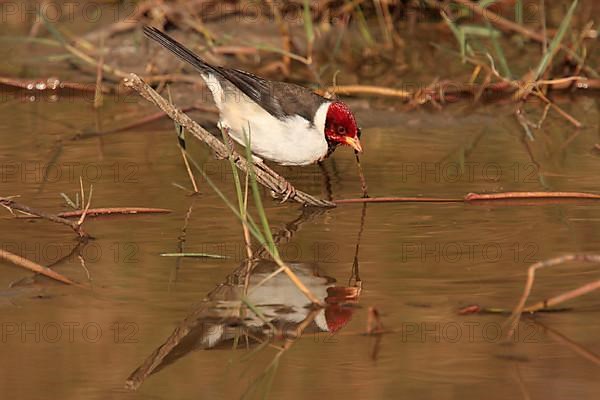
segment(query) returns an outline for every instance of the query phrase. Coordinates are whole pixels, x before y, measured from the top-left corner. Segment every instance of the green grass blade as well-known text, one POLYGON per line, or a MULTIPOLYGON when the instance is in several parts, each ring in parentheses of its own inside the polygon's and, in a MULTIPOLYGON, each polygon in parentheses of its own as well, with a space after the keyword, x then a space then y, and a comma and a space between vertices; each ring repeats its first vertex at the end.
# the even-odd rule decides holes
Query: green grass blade
POLYGON ((481 8, 485 8, 497 2, 497 0, 481 0, 478 4, 481 8))
POLYGON ((574 11, 578 3, 578 0, 574 0, 569 9, 567 13, 563 19, 556 34, 550 43, 547 51, 542 58, 536 70, 536 73, 534 79, 536 80, 540 78, 544 73, 548 67, 554 55, 558 50, 572 19, 574 11))
POLYGON ((467 52, 472 53, 470 46, 466 43, 466 39, 464 33, 459 26, 454 23, 447 15, 446 13, 442 11, 441 15, 446 23, 449 27, 457 40, 459 44, 461 57, 463 64, 465 61, 465 57, 467 52))
POLYGON ((262 203, 261 195, 257 184, 251 149, 251 131, 249 136, 244 129, 244 134, 246 145, 246 156, 248 165, 250 184, 252 190, 256 208, 263 228, 264 237, 268 245, 268 251, 275 259, 279 258, 278 250, 274 242, 272 234, 263 204, 262 203))
POLYGON ((306 35, 307 43, 314 43, 314 32, 311 13, 309 0, 304 0, 304 6, 303 15, 305 31, 306 35))
MULTIPOLYGON (((228 160, 231 168, 238 201, 238 205, 241 216, 245 219, 245 213, 244 200, 240 181, 238 172, 233 159, 232 160, 231 154, 228 154, 228 160)), ((226 134, 224 130, 221 130, 222 135, 224 143, 227 143, 228 139, 226 134)))
POLYGON ((78 209, 79 208, 78 205, 73 202, 68 195, 62 192, 60 194, 68 205, 74 209, 78 209))
POLYGON ((515 22, 519 24, 519 25, 523 25, 524 20, 523 19, 523 4, 522 0, 517 0, 515 3, 515 22))
POLYGON ((360 6, 357 4, 355 8, 358 25, 360 31, 367 45, 372 46, 375 44, 373 37, 370 32, 364 15, 360 6))
MULTIPOLYGON (((512 79, 512 74, 503 50, 497 37, 493 35, 490 37, 495 54, 498 59, 502 75, 506 78, 512 79)), ((489 21, 486 21, 488 29, 493 29, 489 21)))

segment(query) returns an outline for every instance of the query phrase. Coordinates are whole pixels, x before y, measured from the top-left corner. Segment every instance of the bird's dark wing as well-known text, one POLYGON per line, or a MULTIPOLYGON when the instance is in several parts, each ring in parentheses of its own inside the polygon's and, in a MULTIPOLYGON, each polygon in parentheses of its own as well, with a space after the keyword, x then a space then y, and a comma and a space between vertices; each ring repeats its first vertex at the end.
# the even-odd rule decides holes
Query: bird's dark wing
POLYGON ((240 89, 251 99, 271 114, 280 119, 295 115, 300 115, 311 123, 318 108, 326 99, 318 95, 311 90, 295 84, 284 82, 274 81, 270 81, 247 72, 236 69, 229 69, 222 67, 217 67, 223 77, 240 89))
POLYGON ((282 82, 270 81, 247 72, 239 70, 216 66, 207 63, 187 48, 168 35, 152 27, 144 27, 144 34, 154 40, 183 60, 187 62, 203 73, 214 73, 218 78, 227 80, 272 115, 281 119, 297 114, 311 122, 319 106, 326 100, 308 89, 298 85, 282 82))

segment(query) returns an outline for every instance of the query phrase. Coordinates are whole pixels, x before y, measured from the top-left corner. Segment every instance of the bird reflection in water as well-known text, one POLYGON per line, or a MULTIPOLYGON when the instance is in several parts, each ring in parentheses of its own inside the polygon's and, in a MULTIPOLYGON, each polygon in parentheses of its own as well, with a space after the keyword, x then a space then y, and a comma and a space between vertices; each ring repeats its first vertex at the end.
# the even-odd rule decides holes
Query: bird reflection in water
MULTIPOLYGON (((359 244, 357 243, 354 261, 348 286, 337 285, 334 278, 321 274, 318 265, 313 263, 287 263, 303 284, 322 302, 323 307, 314 307, 285 274, 272 274, 280 268, 275 262, 264 258, 265 254, 260 251, 254 253, 254 259, 242 263, 220 284, 207 295, 206 300, 184 320, 173 332, 129 377, 126 386, 131 389, 136 389, 151 375, 166 367, 192 351, 237 348, 250 349, 269 344, 279 349, 272 361, 262 374, 271 370, 284 352, 292 346, 296 339, 303 335, 321 333, 333 334, 343 328, 350 320, 356 309, 362 286, 358 271, 358 256, 359 244)), ((290 240, 303 224, 323 212, 305 208, 302 215, 274 234, 274 240, 279 245, 290 240)), ((364 208, 358 242, 364 225, 364 208)))

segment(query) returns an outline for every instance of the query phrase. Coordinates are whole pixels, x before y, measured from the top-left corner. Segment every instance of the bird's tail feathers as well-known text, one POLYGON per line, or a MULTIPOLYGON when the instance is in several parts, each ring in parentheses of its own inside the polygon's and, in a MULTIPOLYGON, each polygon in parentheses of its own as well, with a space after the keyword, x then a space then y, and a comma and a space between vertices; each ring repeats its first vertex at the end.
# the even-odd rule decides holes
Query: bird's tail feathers
POLYGON ((183 45, 168 35, 157 29, 157 28, 145 26, 144 29, 144 33, 146 36, 160 44, 181 59, 187 62, 203 73, 210 73, 219 72, 211 65, 207 63, 183 45))

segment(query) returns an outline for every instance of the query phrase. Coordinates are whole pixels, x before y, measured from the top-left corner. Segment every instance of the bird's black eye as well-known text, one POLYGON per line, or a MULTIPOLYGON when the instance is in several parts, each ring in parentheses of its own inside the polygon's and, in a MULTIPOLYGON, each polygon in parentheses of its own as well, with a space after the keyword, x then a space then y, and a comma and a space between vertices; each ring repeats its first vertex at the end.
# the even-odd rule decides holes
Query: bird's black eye
POLYGON ((346 130, 344 126, 338 126, 337 131, 338 134, 340 135, 344 135, 346 132, 346 130))

